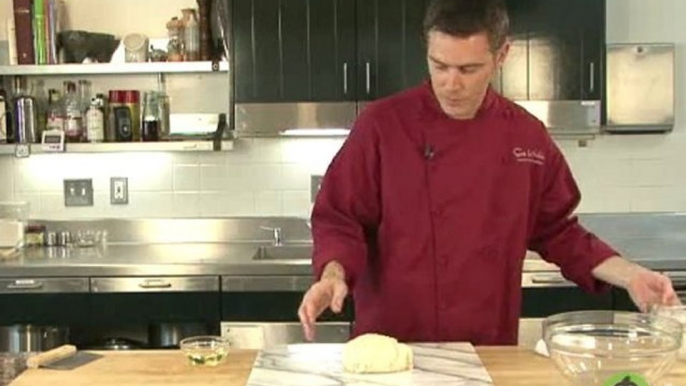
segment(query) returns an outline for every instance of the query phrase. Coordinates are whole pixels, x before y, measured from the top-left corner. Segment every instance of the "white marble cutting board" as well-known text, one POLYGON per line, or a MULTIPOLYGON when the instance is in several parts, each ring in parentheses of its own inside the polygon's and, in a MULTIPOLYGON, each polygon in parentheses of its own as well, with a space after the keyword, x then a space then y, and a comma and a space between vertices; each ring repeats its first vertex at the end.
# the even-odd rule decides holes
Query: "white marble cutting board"
POLYGON ((411 344, 414 354, 414 370, 405 372, 388 374, 363 375, 344 373, 341 361, 343 344, 298 344, 278 347, 261 351, 256 359, 255 364, 246 386, 493 386, 491 378, 471 344, 467 343, 447 343, 443 344, 411 344))

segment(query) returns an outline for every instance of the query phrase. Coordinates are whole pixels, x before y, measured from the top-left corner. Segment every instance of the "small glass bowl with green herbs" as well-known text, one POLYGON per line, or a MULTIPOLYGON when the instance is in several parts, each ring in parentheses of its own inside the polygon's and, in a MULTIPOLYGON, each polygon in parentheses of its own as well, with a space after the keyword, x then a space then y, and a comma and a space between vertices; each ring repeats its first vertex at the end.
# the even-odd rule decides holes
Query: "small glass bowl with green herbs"
POLYGON ((196 336, 183 339, 179 344, 182 351, 188 359, 191 365, 198 366, 216 366, 222 362, 229 353, 230 343, 228 339, 217 336, 196 336))

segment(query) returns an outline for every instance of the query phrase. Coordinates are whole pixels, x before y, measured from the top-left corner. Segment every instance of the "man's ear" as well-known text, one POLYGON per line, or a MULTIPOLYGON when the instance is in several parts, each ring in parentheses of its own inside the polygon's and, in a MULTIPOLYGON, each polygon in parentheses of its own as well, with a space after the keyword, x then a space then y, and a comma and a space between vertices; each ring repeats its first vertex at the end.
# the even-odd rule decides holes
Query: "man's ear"
POLYGON ((510 46, 511 46, 511 42, 509 38, 507 38, 500 48, 497 50, 496 55, 496 64, 498 68, 501 68, 505 61, 509 52, 510 46))

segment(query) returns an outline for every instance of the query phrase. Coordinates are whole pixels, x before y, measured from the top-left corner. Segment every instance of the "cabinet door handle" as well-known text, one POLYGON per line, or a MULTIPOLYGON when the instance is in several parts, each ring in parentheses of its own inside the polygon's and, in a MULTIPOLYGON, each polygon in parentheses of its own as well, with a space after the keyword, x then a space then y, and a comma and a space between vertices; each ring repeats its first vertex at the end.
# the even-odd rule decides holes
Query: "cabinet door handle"
POLYGON ((343 89, 344 95, 347 95, 348 93, 348 64, 346 61, 343 65, 343 89))
POLYGON ((371 95, 371 64, 368 60, 365 65, 366 83, 366 91, 367 95, 371 95))
POLYGON ((145 289, 171 288, 172 284, 169 282, 162 280, 146 280, 140 283, 139 282, 139 287, 145 289))
POLYGON ((39 281, 37 282, 33 280, 17 280, 13 283, 7 285, 7 289, 14 290, 34 290, 43 288, 43 283, 39 281))
POLYGON ((589 89, 590 93, 593 93, 595 90, 595 63, 593 62, 592 61, 589 65, 590 70, 589 89))

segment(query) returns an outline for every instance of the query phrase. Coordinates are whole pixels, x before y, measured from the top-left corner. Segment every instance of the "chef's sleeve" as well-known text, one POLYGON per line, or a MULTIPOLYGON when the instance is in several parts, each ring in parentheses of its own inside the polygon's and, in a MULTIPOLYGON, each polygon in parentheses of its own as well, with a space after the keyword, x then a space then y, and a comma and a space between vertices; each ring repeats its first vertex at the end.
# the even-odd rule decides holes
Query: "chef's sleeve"
POLYGON ((379 141, 374 106, 368 106, 356 121, 348 137, 328 167, 315 200, 311 215, 312 233, 314 245, 313 258, 313 267, 316 280, 320 278, 326 265, 334 259, 343 266, 348 284, 351 288, 366 266, 369 257, 367 242, 371 236, 375 234, 380 219, 380 200, 379 141))
POLYGON ((607 284, 595 278, 592 274, 592 270, 601 263, 612 256, 619 255, 613 248, 583 227, 573 213, 581 199, 581 195, 570 169, 562 153, 553 141, 549 140, 543 180, 538 210, 529 242, 529 248, 539 253, 543 259, 559 266, 563 275, 568 279, 576 283, 587 292, 598 293, 608 289, 607 284))

